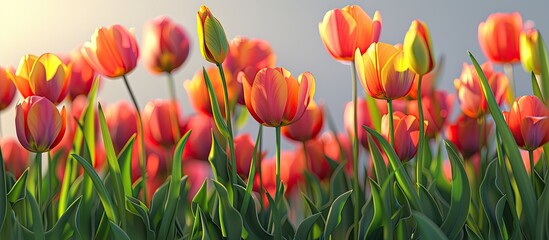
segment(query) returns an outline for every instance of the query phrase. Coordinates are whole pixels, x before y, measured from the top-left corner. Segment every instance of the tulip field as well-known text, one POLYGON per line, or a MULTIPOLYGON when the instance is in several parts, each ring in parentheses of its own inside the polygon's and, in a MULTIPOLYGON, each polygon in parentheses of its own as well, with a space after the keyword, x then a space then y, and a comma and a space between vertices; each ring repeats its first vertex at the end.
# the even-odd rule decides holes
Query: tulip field
POLYGON ((469 59, 461 66, 444 66, 463 69, 454 81, 454 90, 446 91, 436 87, 443 61, 435 55, 437 43, 431 39, 429 23, 419 19, 412 21, 400 44, 386 43, 381 35, 383 27, 382 13, 354 5, 333 9, 318 17, 318 37, 335 65, 345 64, 350 68, 350 75, 339 78, 353 87, 341 96, 348 99, 343 116, 344 131, 339 131, 323 100, 316 99, 315 92, 322 78, 313 71, 277 65, 275 52, 268 40, 241 36, 228 39, 223 18, 216 18, 215 10, 202 5, 196 12, 196 29, 188 29, 165 15, 146 21, 142 29, 143 37, 139 44, 133 31, 121 24, 99 27, 82 46, 67 54, 45 53, 23 55, 17 67, 0 66, 0 111, 15 111, 13 122, 2 124, 15 126, 16 136, 0 136, 0 239, 318 239, 549 239, 549 56, 541 33, 519 13, 494 12, 478 23, 478 43, 482 52, 467 52, 469 59), (130 73, 139 67, 167 79, 168 91, 165 97, 152 100, 141 106, 132 85, 130 73), (181 85, 176 83, 174 75, 188 59, 193 48, 200 50, 203 67, 181 85), (125 88, 119 91, 128 99, 104 105, 97 96, 104 81, 121 81, 125 88), (195 114, 184 117, 175 88, 184 89, 195 114), (246 121, 260 130, 253 134, 242 130, 246 121), (296 144, 292 151, 282 148, 281 138, 296 144), (518 81, 512 71, 524 71, 530 78, 518 81), (527 85, 528 94, 517 95, 516 84, 527 85), (273 129, 273 141, 267 141, 264 132, 273 129), (187 31, 196 31, 198 38, 192 40, 187 31), (487 62, 477 62, 482 55, 487 62))

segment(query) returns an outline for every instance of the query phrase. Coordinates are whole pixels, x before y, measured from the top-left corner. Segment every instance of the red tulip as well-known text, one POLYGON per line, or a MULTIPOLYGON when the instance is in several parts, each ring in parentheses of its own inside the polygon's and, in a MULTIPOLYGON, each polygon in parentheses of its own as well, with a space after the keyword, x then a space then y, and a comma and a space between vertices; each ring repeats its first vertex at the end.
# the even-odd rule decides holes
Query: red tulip
MULTIPOLYGON (((462 72, 460 78, 455 80, 454 83, 456 89, 458 93, 458 97, 462 111, 465 114, 472 118, 476 118, 485 114, 487 110, 487 103, 482 91, 479 78, 473 65, 468 65, 464 63, 462 72)), ((494 72, 491 63, 484 63, 481 67, 494 94, 496 102, 500 105, 504 102, 509 82, 507 78, 504 74, 494 72)))
POLYGON ((96 74, 94 70, 84 58, 80 50, 72 52, 69 57, 64 61, 67 65, 71 65, 71 74, 69 80, 68 91, 68 95, 71 100, 74 100, 77 96, 82 95, 87 96, 92 88, 94 80, 97 79, 98 81, 102 80, 96 74))
POLYGON ((129 31, 120 25, 113 25, 109 27, 101 27, 96 30, 91 39, 91 42, 86 42, 82 50, 82 54, 91 66, 100 74, 110 78, 116 78, 131 72, 136 66, 139 53, 138 45, 132 32, 129 31))
MULTIPOLYGON (((460 115, 455 123, 448 125, 445 133, 447 139, 453 143, 456 147, 462 154, 465 159, 468 159, 475 154, 479 152, 479 131, 480 127, 478 123, 476 118, 471 118, 466 115, 460 115)), ((483 143, 487 143, 487 137, 491 130, 491 124, 487 124, 483 130, 482 139, 483 143)))
POLYGON ((60 113, 56 106, 46 98, 38 96, 30 96, 18 103, 16 107, 16 115, 15 119, 17 136, 22 146, 28 150, 33 152, 40 153, 46 152, 58 145, 64 135, 66 127, 66 111, 64 106, 60 113))
POLYGON ((212 132, 215 127, 213 122, 213 118, 207 115, 199 113, 188 118, 185 124, 183 124, 185 127, 184 131, 180 131, 183 133, 187 132, 190 130, 192 130, 185 147, 183 153, 183 159, 188 160, 193 159, 207 161, 211 149, 212 141, 212 132))
POLYGON ((10 68, 5 69, 5 68, 0 67, 0 111, 5 109, 10 105, 14 98, 16 88, 9 76, 13 70, 10 68))
POLYGON ((355 50, 358 48, 361 54, 367 50, 371 43, 378 41, 380 35, 382 23, 380 12, 375 12, 373 20, 357 5, 351 5, 340 9, 334 9, 327 12, 319 26, 319 30, 321 38, 327 50, 334 59, 344 62, 351 62, 354 58, 355 50))
POLYGON ((289 139, 302 142, 310 140, 316 138, 322 128, 324 120, 323 113, 323 107, 321 106, 319 107, 313 100, 308 106, 305 112, 301 118, 297 121, 289 125, 282 127, 281 130, 282 134, 289 139))
POLYGON ((305 151, 302 143, 296 146, 295 153, 296 161, 302 162, 307 167, 308 171, 316 175, 320 180, 329 178, 331 173, 331 169, 326 158, 324 154, 324 147, 322 141, 318 139, 313 139, 306 142, 305 145, 305 151))
POLYGON ((363 55, 357 50, 355 57, 356 70, 361 83, 367 94, 378 99, 397 99, 406 96, 409 92, 413 83, 415 75, 409 68, 404 58, 404 53, 401 49, 386 43, 373 43, 363 55))
MULTIPOLYGON (((236 164, 238 174, 245 179, 248 177, 251 166, 252 158, 255 145, 250 135, 251 134, 242 134, 235 137, 234 142, 235 146, 236 164)), ((264 157, 265 153, 257 154, 256 163, 260 162, 260 157, 264 157)), ((231 159, 230 151, 228 148, 227 152, 230 162, 232 162, 231 159)), ((256 169, 259 165, 257 164, 256 169)))
MULTIPOLYGON (((246 75, 247 79, 253 79, 259 70, 268 67, 275 67, 276 57, 270 45, 267 41, 259 39, 250 39, 237 36, 230 42, 229 49, 229 53, 223 65, 226 68, 233 74, 232 78, 237 79, 238 73, 242 71, 246 75)), ((238 87, 238 104, 245 105, 242 82, 237 81, 238 87)))
POLYGON ((478 29, 478 38, 481 48, 488 59, 493 62, 498 63, 513 63, 520 60, 519 40, 521 32, 523 28, 522 17, 517 11, 512 13, 495 13, 490 15, 485 22, 480 23, 478 29))
MULTIPOLYGON (((305 169, 304 162, 296 161, 295 153, 290 151, 282 151, 281 155, 280 168, 281 172, 280 173, 281 182, 284 183, 285 189, 285 193, 291 192, 297 185, 301 181, 303 172, 305 169)), ((272 158, 264 159, 261 163, 262 176, 263 182, 263 188, 268 191, 270 195, 274 198, 276 187, 276 174, 275 176, 276 164, 275 157, 270 157, 272 158)), ((259 184, 259 180, 255 180, 254 183, 259 184)))
POLYGON ((523 96, 515 100, 510 111, 508 112, 503 112, 506 121, 519 147, 530 151, 536 149, 549 141, 549 109, 535 96, 523 96))
POLYGON ((246 78, 245 74, 239 74, 239 78, 242 82, 244 86, 244 95, 247 108, 256 121, 266 126, 277 127, 288 125, 293 123, 300 119, 304 113, 314 95, 315 89, 315 80, 311 73, 307 72, 300 75, 297 80, 292 76, 290 72, 283 68, 264 68, 257 73, 255 80, 251 81, 246 78))
MULTIPOLYGON (((435 137, 442 129, 445 125, 447 119, 452 112, 452 108, 454 100, 454 95, 446 93, 445 91, 439 91, 435 90, 431 96, 426 96, 424 95, 422 100, 423 104, 422 104, 424 116, 425 121, 428 123, 426 129, 426 135, 431 138, 435 137)), ((407 105, 408 113, 419 119, 419 116, 417 100, 410 100, 407 105)))
POLYGON ((22 58, 15 75, 12 75, 9 71, 8 73, 14 82, 21 95, 25 98, 35 95, 44 97, 48 99, 56 105, 63 101, 67 93, 67 89, 71 72, 70 68, 62 62, 60 58, 53 54, 49 53, 45 53, 38 57, 31 55, 27 55, 22 58))
POLYGON ((145 25, 143 31, 143 37, 142 58, 145 65, 149 71, 156 74, 164 72, 170 73, 180 67, 188 57, 190 48, 190 40, 188 35, 182 26, 174 22, 169 18, 165 16, 161 16, 148 21, 145 25))
MULTIPOLYGON (((366 100, 362 99, 357 99, 357 116, 358 134, 358 138, 361 144, 367 149, 368 147, 367 133, 362 127, 363 125, 371 128, 373 127, 373 123, 369 112, 368 107, 366 100)), ((353 123, 354 125, 353 117, 354 113, 353 106, 353 102, 347 102, 344 112, 344 124, 345 128, 349 135, 349 136, 353 136, 353 123)))
POLYGON ((211 168, 209 162, 199 161, 185 161, 182 166, 183 170, 183 174, 188 176, 188 183, 190 184, 190 188, 188 194, 188 200, 192 200, 202 185, 205 180, 211 177, 211 168))
POLYGON ((118 154, 126 144, 133 134, 137 134, 137 113, 132 105, 126 101, 122 100, 111 105, 106 108, 105 112, 105 116, 107 123, 114 147, 116 153, 118 154))
POLYGON ((25 169, 29 167, 29 153, 18 141, 13 138, 4 138, 0 140, 0 147, 2 151, 2 155, 6 170, 14 174, 17 180, 25 170, 25 169))
MULTIPOLYGON (((394 148, 396 153, 400 160, 404 162, 409 160, 413 158, 417 152, 417 148, 419 140, 419 123, 416 117, 410 115, 406 115, 400 112, 394 112, 393 116, 394 130, 394 148)), ((390 120, 389 115, 384 115, 382 118, 382 135, 390 142, 389 125, 390 120)))
MULTIPOLYGON (((525 150, 520 150, 520 153, 527 172, 530 172, 531 168, 530 169, 529 152, 525 150)), ((537 148, 539 149, 533 150, 533 155, 534 165, 536 165, 543 154, 543 149, 541 148, 537 148)))
MULTIPOLYGON (((213 116, 211 106, 211 104, 205 80, 202 69, 195 73, 192 79, 184 82, 184 86, 188 94, 191 105, 197 112, 205 113, 210 116, 213 116)), ((213 66, 206 69, 209 78, 212 84, 218 104, 223 115, 225 115, 225 108, 223 86, 221 76, 216 66, 213 66)), ((226 82, 229 96, 229 100, 232 104, 236 100, 238 92, 238 86, 232 77, 232 74, 227 70, 225 70, 226 82)))
POLYGON ((179 107, 177 103, 170 100, 157 99, 148 102, 143 111, 143 121, 145 137, 149 139, 153 144, 167 147, 173 146, 178 142, 181 135, 180 121, 181 117, 179 107))

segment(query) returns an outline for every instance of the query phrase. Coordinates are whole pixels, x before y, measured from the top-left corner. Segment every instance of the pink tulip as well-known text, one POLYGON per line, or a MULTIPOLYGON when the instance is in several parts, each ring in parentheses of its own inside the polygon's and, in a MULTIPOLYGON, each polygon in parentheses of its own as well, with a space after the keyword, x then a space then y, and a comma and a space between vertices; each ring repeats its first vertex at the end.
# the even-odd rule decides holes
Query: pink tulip
POLYGON ((188 160, 194 159, 199 160, 207 161, 211 149, 212 141, 212 132, 215 127, 213 122, 213 118, 205 114, 201 114, 199 113, 188 118, 184 125, 185 127, 183 133, 187 132, 190 130, 192 130, 187 142, 185 148, 183 152, 183 159, 188 160))
POLYGON ((179 141, 179 137, 183 135, 181 133, 180 122, 181 116, 178 104, 170 100, 155 99, 149 102, 145 107, 142 113, 145 136, 147 138, 157 145, 166 146, 174 146, 179 141))
POLYGON ((105 111, 105 115, 110 134, 113 142, 114 148, 117 154, 120 152, 132 135, 137 133, 137 113, 132 105, 126 101, 122 100, 111 105, 107 107, 105 111))
MULTIPOLYGON (((479 152, 479 138, 480 134, 479 131, 480 127, 478 123, 476 118, 471 118, 464 114, 459 116, 455 123, 449 124, 446 130, 445 134, 447 139, 453 143, 456 147, 462 154, 465 159, 468 159, 475 154, 479 152)), ((491 124, 487 124, 483 130, 482 139, 483 143, 486 145, 487 137, 491 130, 491 124)))
POLYGON ((64 61, 67 65, 71 65, 71 77, 69 78, 68 93, 69 99, 74 100, 78 95, 88 96, 89 93, 93 85, 94 80, 97 79, 98 81, 102 80, 96 74, 94 70, 84 58, 81 53, 80 48, 79 50, 73 51, 68 58, 64 61))
POLYGON ((6 169, 6 171, 13 173, 17 180, 21 175, 25 169, 29 167, 29 153, 16 139, 12 138, 4 138, 0 140, 0 147, 2 151, 2 155, 6 169))
POLYGON ((540 147, 549 141, 549 110, 537 96, 523 96, 515 100, 510 111, 508 112, 503 112, 506 121, 511 131, 518 146, 523 149, 531 151, 540 147))
MULTIPOLYGON (((366 126, 372 128, 373 124, 367 104, 366 100, 362 99, 357 99, 357 110, 358 138, 361 144, 367 149, 368 147, 367 132, 361 126, 366 126)), ((346 105, 344 112, 344 125, 346 130, 350 136, 354 135, 353 132, 353 123, 354 125, 353 116, 354 111, 353 108, 353 103, 349 101, 346 105)))
MULTIPOLYGON (((432 96, 423 96, 423 107, 424 119, 428 124, 426 128, 426 135, 431 138, 435 137, 443 128, 446 124, 448 118, 452 112, 452 108, 454 100, 454 95, 446 93, 445 91, 441 91, 435 90, 432 94, 432 96)), ((419 119, 418 107, 417 100, 410 100, 407 105, 408 113, 419 119)))

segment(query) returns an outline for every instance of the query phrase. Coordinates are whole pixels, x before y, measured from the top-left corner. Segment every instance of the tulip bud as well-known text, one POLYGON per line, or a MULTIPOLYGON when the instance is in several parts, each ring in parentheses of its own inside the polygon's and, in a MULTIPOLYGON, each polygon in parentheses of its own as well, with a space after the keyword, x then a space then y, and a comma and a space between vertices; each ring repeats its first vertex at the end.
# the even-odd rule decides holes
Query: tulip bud
POLYGON ((513 63, 519 61, 520 57, 519 42, 520 34, 523 27, 522 18, 519 12, 514 12, 512 13, 495 13, 490 15, 485 22, 481 22, 478 27, 478 38, 480 46, 487 58, 491 61, 497 63, 513 63))
POLYGON ((17 136, 22 146, 26 148, 27 150, 38 153, 47 152, 58 144, 64 135, 66 126, 66 111, 64 107, 60 113, 55 105, 46 98, 38 96, 30 96, 17 104, 16 109, 16 117, 15 119, 17 136))
POLYGON ((220 22, 213 16, 208 7, 202 5, 200 9, 197 14, 197 28, 201 53, 204 59, 212 63, 219 64, 223 63, 228 53, 228 41, 226 35, 222 26, 220 22))
POLYGON ((541 65, 539 52, 540 50, 541 44, 539 40, 539 31, 536 29, 529 29, 522 32, 520 36, 520 58, 524 69, 528 72, 534 72, 534 74, 541 74, 541 65))
POLYGON ((322 128, 323 122, 323 108, 318 106, 313 100, 307 108, 305 112, 301 118, 297 121, 287 126, 282 127, 281 130, 283 135, 291 140, 304 142, 305 141, 310 140, 316 137, 322 128))
POLYGON ((145 137, 147 137, 153 144, 164 146, 176 146, 181 131, 180 126, 179 119, 181 119, 179 107, 177 103, 170 100, 155 99, 149 102, 145 107, 143 111, 143 121, 145 137))
MULTIPOLYGON (((394 112, 393 116, 394 130, 394 149, 397 155, 402 162, 407 161, 411 159, 416 155, 419 139, 419 123, 417 118, 411 115, 406 115, 400 112, 394 112)), ((389 126, 389 122, 390 120, 389 115, 384 115, 382 118, 382 134, 389 142, 391 136, 389 126)))
POLYGON ((510 111, 508 112, 503 112, 506 121, 517 143, 517 145, 523 149, 531 151, 536 149, 549 141, 549 110, 537 96, 523 96, 515 100, 510 111))
POLYGON ((434 67, 434 57, 432 46, 431 39, 427 25, 423 22, 418 20, 414 20, 411 25, 405 37, 403 45, 403 50, 405 54, 406 59, 409 66, 416 74, 423 75, 431 71, 434 67))

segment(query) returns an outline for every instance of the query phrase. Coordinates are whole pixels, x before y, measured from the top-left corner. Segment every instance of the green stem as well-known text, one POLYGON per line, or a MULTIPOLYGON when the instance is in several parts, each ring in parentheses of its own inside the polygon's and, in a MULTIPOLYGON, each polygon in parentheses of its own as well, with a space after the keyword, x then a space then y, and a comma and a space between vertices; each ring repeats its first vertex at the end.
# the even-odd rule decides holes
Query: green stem
POLYGON ((1 116, 0 118, 0 138, 3 138, 3 134, 1 120, 1 116))
MULTIPOLYGON (((170 104, 172 104, 172 110, 170 116, 170 120, 172 129, 172 133, 174 137, 174 145, 178 142, 181 137, 181 135, 179 127, 179 121, 177 113, 178 111, 177 100, 174 81, 173 75, 169 72, 167 73, 168 79, 168 88, 170 96, 171 102, 170 100, 170 104)), ((168 168, 168 172, 171 172, 171 168, 168 168)), ((167 161, 170 162, 172 161, 167 161)))
POLYGON ((236 165, 236 159, 235 152, 234 139, 231 121, 231 107, 230 109, 231 104, 229 101, 228 90, 225 76, 223 68, 221 64, 216 64, 220 73, 222 81, 224 95, 225 115, 227 125, 229 133, 229 147, 231 155, 232 163, 231 162, 232 168, 232 173, 233 171, 232 178, 233 182, 235 185, 238 181, 238 175, 236 165))
POLYGON ((418 149, 416 159, 416 173, 417 189, 418 193, 419 193, 422 182, 423 160, 424 148, 423 143, 424 145, 424 136, 425 132, 424 125, 424 118, 422 104, 422 96, 421 91, 422 87, 422 81, 423 75, 420 74, 418 78, 418 91, 417 98, 419 118, 419 136, 418 149))
MULTIPOLYGON (((54 183, 56 176, 55 167, 54 165, 49 151, 48 154, 48 159, 47 163, 48 167, 49 185, 49 194, 54 195, 54 191, 55 191, 54 187, 54 183)), ((54 204, 52 203, 53 204, 48 204, 48 214, 49 216, 48 227, 53 226, 56 222, 57 219, 54 213, 54 204)), ((53 201, 53 197, 48 198, 53 201)))
POLYGON ((534 187, 535 185, 535 170, 534 161, 533 150, 530 150, 528 151, 529 155, 530 168, 530 172, 531 180, 534 187))
POLYGON ((393 110, 392 99, 387 99, 388 112, 389 116, 389 131, 390 129, 389 133, 391 146, 394 148, 395 147, 394 138, 394 121, 393 110))
POLYGON ((505 63, 507 64, 503 64, 503 66, 504 72, 509 81, 509 85, 510 84, 509 88, 513 90, 508 97, 508 100, 512 102, 510 102, 511 104, 514 99, 514 95, 516 92, 516 86, 514 82, 513 66, 509 63, 505 63))
POLYGON ((128 82, 126 75, 122 75, 125 85, 130 95, 132 101, 136 110, 138 122, 138 131, 137 135, 139 136, 139 148, 141 172, 142 176, 142 181, 141 183, 143 191, 143 199, 146 204, 147 202, 147 187, 146 164, 146 158, 145 145, 143 125, 141 115, 140 109, 136 98, 128 82))
POLYGON ((359 156, 358 147, 358 136, 357 105, 357 74, 354 61, 351 62, 352 84, 352 90, 353 112, 353 131, 352 146, 353 168, 353 189, 354 207, 353 223, 355 227, 355 231, 354 238, 355 240, 359 239, 359 231, 357 230, 359 221, 359 211, 361 210, 360 203, 359 175, 358 168, 358 160, 359 156))
POLYGON ((36 174, 37 184, 35 190, 35 192, 36 200, 39 206, 41 213, 42 211, 41 197, 42 181, 42 153, 36 153, 35 160, 36 170, 36 174))
MULTIPOLYGON (((263 142, 262 140, 263 136, 261 134, 260 138, 257 157, 258 157, 257 169, 259 176, 260 187, 259 189, 260 199, 264 199, 263 177, 262 174, 262 160, 263 156, 262 151, 263 142)), ((263 128, 263 124, 259 124, 259 132, 262 132, 263 128)), ((261 206, 261 209, 263 209, 263 201, 259 201, 261 206)))
POLYGON ((276 213, 274 219, 273 217, 274 229, 274 239, 277 240, 282 239, 281 232, 281 221, 278 215, 278 209, 280 205, 279 202, 281 201, 281 197, 283 197, 284 196, 280 196, 281 192, 280 190, 281 188, 280 165, 280 157, 281 159, 280 152, 281 145, 280 142, 280 135, 281 127, 279 126, 280 127, 275 127, 276 133, 276 168, 275 172, 276 178, 276 184, 275 197, 274 201, 275 203, 274 210, 276 213))
POLYGON ((171 100, 176 101, 177 101, 177 99, 175 87, 174 79, 173 75, 169 72, 167 73, 168 81, 168 89, 170 97, 171 100))

